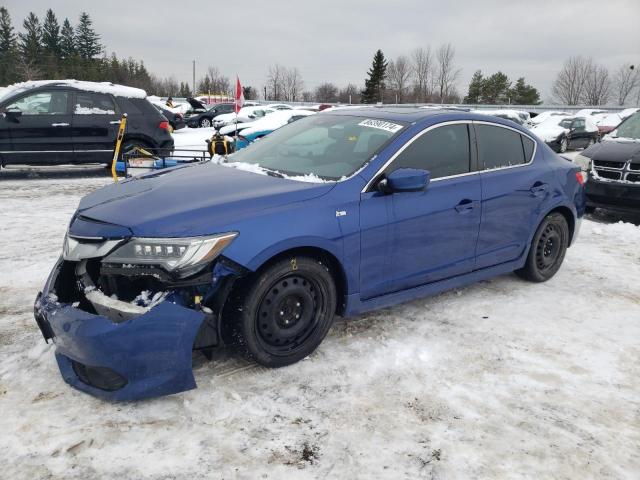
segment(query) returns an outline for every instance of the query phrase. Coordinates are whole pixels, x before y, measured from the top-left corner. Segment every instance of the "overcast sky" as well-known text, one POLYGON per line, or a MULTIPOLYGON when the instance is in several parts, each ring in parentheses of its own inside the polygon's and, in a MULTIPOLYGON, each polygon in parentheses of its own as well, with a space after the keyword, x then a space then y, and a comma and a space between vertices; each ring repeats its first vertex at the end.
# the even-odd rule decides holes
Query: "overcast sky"
POLYGON ((161 76, 173 76, 180 81, 191 81, 191 61, 196 59, 196 76, 203 74, 208 65, 214 65, 231 78, 238 74, 243 84, 262 88, 269 65, 277 62, 287 67, 298 67, 309 91, 324 81, 343 86, 350 82, 362 86, 374 52, 379 48, 390 58, 409 53, 416 47, 451 42, 456 49, 456 63, 462 70, 457 89, 464 94, 473 71, 480 69, 487 75, 500 70, 513 79, 522 76, 541 91, 545 100, 549 97, 552 81, 566 58, 573 55, 586 55, 612 69, 625 62, 640 64, 640 0, 468 0, 438 1, 408 0, 377 2, 373 0, 331 0, 307 1, 279 0, 206 1, 116 0, 75 2, 56 0, 0 0, 0 4, 8 8, 15 26, 19 28, 29 11, 33 11, 42 19, 47 8, 52 8, 61 21, 68 16, 74 25, 82 8, 89 13, 107 51, 143 60, 150 71, 161 76))

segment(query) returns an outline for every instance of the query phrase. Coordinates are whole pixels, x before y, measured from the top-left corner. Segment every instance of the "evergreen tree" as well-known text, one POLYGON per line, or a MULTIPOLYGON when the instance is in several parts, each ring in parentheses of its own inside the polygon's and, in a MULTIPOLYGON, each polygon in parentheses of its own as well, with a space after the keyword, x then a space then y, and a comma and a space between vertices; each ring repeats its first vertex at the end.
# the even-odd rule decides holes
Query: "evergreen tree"
POLYGON ((468 104, 476 104, 480 103, 484 85, 484 79, 482 74, 480 70, 478 70, 474 73, 469 85, 468 92, 467 96, 464 98, 463 103, 468 104))
POLYGON ((65 18, 61 31, 60 40, 60 47, 61 57, 64 59, 70 59, 76 54, 76 50, 74 30, 71 24, 67 18, 65 18))
POLYGON ((484 80, 483 82, 481 98, 481 102, 487 104, 504 104, 508 103, 511 83, 506 75, 501 72, 497 72, 484 80))
POLYGON ((0 7, 0 85, 6 85, 17 81, 16 71, 16 67, 18 52, 18 46, 17 39, 8 10, 4 7, 0 7))
POLYGON ((190 88, 188 83, 182 82, 181 81, 179 91, 177 95, 178 97, 182 97, 186 98, 191 96, 191 93, 190 88))
POLYGON ((99 43, 100 38, 99 36, 92 27, 92 21, 86 12, 82 12, 79 19, 79 23, 76 29, 75 41, 76 49, 80 57, 85 60, 93 59, 103 51, 103 46, 99 43))
POLYGON ((53 11, 51 9, 47 10, 45 20, 43 24, 43 30, 42 41, 45 51, 56 56, 56 58, 59 58, 61 54, 60 49, 60 27, 57 19, 53 11))
POLYGON ((23 25, 25 32, 19 34, 20 43, 19 45, 24 64, 29 64, 36 65, 40 58, 39 59, 42 49, 42 29, 38 17, 32 12, 30 12, 27 18, 24 20, 23 25))
POLYGON ((383 52, 379 49, 375 54, 373 59, 372 66, 368 72, 368 79, 365 80, 365 88, 362 94, 361 102, 369 104, 379 102, 383 99, 382 95, 385 88, 385 83, 384 83, 387 65, 383 52))
POLYGON ((540 96, 538 90, 534 87, 525 83, 524 77, 520 77, 516 82, 510 93, 511 104, 520 105, 537 105, 541 103, 540 96))

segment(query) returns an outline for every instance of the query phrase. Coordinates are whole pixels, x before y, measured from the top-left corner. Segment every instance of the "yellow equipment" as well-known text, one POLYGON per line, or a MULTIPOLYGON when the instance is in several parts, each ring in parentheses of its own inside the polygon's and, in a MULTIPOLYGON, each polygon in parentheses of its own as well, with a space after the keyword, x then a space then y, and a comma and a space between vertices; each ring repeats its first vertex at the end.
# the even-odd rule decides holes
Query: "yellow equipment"
POLYGON ((125 133, 127 119, 127 115, 128 114, 124 113, 121 119, 115 145, 114 153, 112 161, 111 171, 114 182, 118 182, 118 178, 116 170, 116 166, 118 158, 120 153, 122 141, 125 133))

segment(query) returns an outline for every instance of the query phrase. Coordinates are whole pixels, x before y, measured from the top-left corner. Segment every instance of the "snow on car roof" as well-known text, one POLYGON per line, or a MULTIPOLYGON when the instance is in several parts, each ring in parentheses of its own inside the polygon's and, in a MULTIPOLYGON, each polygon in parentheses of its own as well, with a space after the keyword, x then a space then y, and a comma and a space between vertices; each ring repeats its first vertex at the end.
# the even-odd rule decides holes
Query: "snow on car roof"
POLYGON ((308 116, 317 114, 317 112, 301 110, 282 110, 271 113, 267 116, 263 117, 256 121, 251 123, 249 127, 243 132, 244 135, 257 132, 269 130, 275 130, 287 124, 290 118, 294 116, 308 116))
POLYGON ((97 82, 81 81, 70 79, 65 80, 45 80, 29 81, 18 83, 8 86, 5 90, 0 93, 0 99, 19 92, 48 85, 65 86, 91 92, 111 94, 118 97, 139 98, 144 98, 147 96, 145 91, 141 89, 115 84, 108 82, 97 82))

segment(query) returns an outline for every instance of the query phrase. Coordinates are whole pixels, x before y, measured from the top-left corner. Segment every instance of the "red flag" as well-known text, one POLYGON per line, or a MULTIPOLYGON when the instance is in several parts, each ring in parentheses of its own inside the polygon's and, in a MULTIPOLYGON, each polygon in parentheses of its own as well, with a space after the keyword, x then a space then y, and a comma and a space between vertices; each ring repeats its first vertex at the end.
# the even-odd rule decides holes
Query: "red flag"
POLYGON ((234 106, 235 114, 236 112, 237 114, 244 104, 244 100, 245 101, 243 92, 239 78, 237 76, 237 81, 236 86, 234 106))

